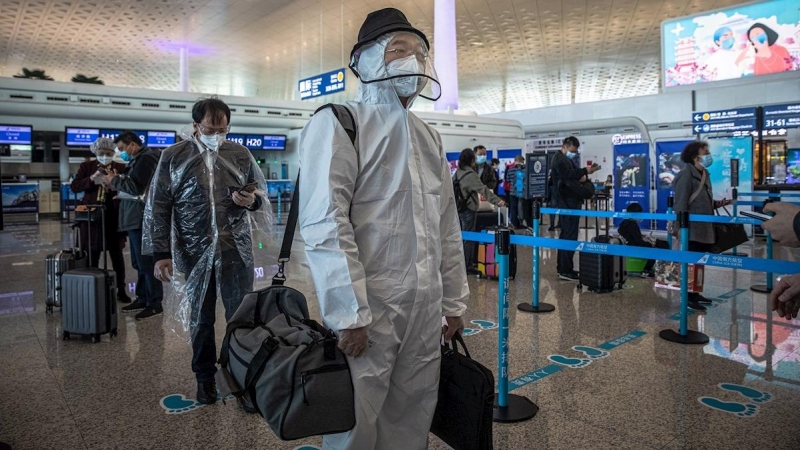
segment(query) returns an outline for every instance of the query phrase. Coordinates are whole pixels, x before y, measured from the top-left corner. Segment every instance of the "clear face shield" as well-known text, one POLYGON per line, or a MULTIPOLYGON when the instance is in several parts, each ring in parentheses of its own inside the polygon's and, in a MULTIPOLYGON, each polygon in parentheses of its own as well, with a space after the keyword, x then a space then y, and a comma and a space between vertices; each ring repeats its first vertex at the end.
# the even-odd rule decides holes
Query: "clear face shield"
POLYGON ((424 42, 418 35, 408 32, 389 33, 372 43, 358 50, 352 56, 350 67, 358 76, 362 83, 369 84, 384 81, 389 81, 400 98, 410 98, 418 96, 434 101, 438 100, 441 95, 441 89, 432 59, 424 42))

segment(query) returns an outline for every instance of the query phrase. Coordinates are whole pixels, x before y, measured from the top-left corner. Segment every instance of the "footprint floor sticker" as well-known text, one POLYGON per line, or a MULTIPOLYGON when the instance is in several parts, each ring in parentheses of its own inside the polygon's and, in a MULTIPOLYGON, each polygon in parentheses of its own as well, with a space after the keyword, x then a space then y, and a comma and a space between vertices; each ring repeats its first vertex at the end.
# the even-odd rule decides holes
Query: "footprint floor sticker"
POLYGON ((497 323, 485 320, 480 320, 476 319, 469 322, 477 327, 473 328, 468 327, 463 329, 462 336, 465 337, 475 335, 488 330, 497 329, 498 325, 497 323))
POLYGON ((187 398, 182 394, 172 394, 164 397, 160 400, 160 404, 167 414, 180 414, 194 410, 205 405, 193 399, 187 398))
POLYGON ((754 389, 749 387, 730 383, 721 383, 717 385, 721 389, 737 393, 749 400, 755 403, 766 403, 773 400, 772 394, 754 389))
POLYGON ((575 346, 571 348, 574 349, 573 350, 584 354, 586 358, 593 359, 591 360, 598 359, 608 357, 609 353, 603 350, 591 347, 585 346, 575 346))
POLYGON ((592 361, 591 359, 575 358, 571 358, 561 355, 549 355, 548 358, 550 361, 563 366, 575 369, 585 367, 589 365, 592 361))
POLYGON ((701 397, 697 400, 702 404, 716 410, 738 416, 738 417, 747 418, 755 416, 759 412, 759 408, 756 404, 751 404, 735 402, 727 402, 711 397, 701 397))

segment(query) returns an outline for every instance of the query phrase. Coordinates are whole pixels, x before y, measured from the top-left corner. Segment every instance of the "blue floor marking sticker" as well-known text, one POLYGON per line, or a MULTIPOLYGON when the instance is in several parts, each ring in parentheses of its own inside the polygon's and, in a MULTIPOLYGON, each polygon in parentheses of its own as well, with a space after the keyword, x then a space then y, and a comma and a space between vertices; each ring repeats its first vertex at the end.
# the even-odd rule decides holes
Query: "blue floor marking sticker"
MULTIPOLYGON (((529 384, 533 383, 564 370, 565 365, 554 363, 509 381, 509 392, 529 384)), ((593 357, 584 351, 586 349, 599 349, 608 351, 646 335, 647 333, 641 330, 635 330, 631 332, 594 347, 579 346, 573 347, 573 349, 580 348, 584 350, 575 350, 583 353, 589 358, 593 357)), ((548 358, 552 360, 552 358, 561 355, 549 355, 548 358)), ((599 355, 603 353, 590 352, 595 355, 599 355)), ((596 358, 605 356, 595 356, 596 358)), ((575 368, 585 367, 585 365, 575 368)), ((563 362, 559 357, 558 359, 563 362)))
POLYGON ((735 415, 744 418, 754 417, 759 411, 759 407, 754 404, 750 404, 735 402, 727 402, 711 397, 700 397, 698 400, 700 403, 713 409, 735 415))
MULTIPOLYGON (((716 297, 716 301, 709 305, 703 305, 707 308, 716 308, 721 304, 725 304, 728 300, 749 291, 745 289, 735 289, 731 291, 720 295, 716 297)), ((676 313, 669 318, 672 320, 680 320, 680 313, 676 313)), ((691 316, 699 313, 690 309, 688 312, 687 316, 691 316)))
POLYGON ((743 293, 747 292, 747 290, 745 289, 735 289, 727 293, 721 295, 716 298, 723 299, 730 299, 735 297, 743 293))
POLYGON ((749 400, 755 403, 766 403, 773 400, 773 395, 767 392, 758 390, 745 386, 732 383, 721 383, 717 385, 721 389, 737 393, 749 400))

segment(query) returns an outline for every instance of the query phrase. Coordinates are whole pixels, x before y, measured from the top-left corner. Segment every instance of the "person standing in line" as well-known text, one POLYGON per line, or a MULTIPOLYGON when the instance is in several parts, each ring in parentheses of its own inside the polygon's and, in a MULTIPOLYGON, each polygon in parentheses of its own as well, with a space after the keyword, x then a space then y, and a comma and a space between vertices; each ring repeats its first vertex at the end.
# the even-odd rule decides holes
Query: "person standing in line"
POLYGON ((412 26, 398 9, 388 8, 370 13, 360 28, 349 66, 360 81, 357 100, 346 105, 357 123, 354 145, 330 108, 322 110, 313 116, 300 135, 301 172, 309 174, 300 185, 299 225, 325 325, 339 334, 341 348, 347 356, 355 390, 356 426, 348 432, 323 437, 324 450, 421 450, 426 448, 437 399, 442 333, 446 342, 463 327, 462 317, 469 294, 460 229, 452 179, 439 134, 409 110, 418 96, 436 100, 440 91, 426 35, 412 26))
MULTIPOLYGON (((712 183, 707 168, 713 164, 713 158, 705 141, 695 141, 686 145, 681 154, 681 159, 686 165, 673 180, 674 200, 674 213, 688 212, 692 215, 713 215, 715 210, 731 203, 727 198, 720 201, 713 200, 712 183)), ((715 242, 714 228, 712 223, 690 221, 689 234, 689 251, 696 252, 709 252, 715 242)), ((700 303, 711 304, 710 300, 698 293, 689 293, 688 307, 702 313, 706 312, 706 308, 700 303)))
POLYGON ((514 161, 514 166, 506 169, 506 178, 510 186, 509 199, 509 224, 515 228, 521 228, 521 219, 522 211, 520 208, 520 202, 522 195, 519 189, 523 180, 517 180, 520 173, 520 169, 524 166, 524 159, 522 155, 516 155, 514 161))
POLYGON ((112 169, 104 176, 103 183, 117 191, 120 199, 119 218, 119 230, 127 232, 130 244, 132 264, 138 270, 137 285, 137 298, 128 306, 121 308, 121 311, 126 313, 139 312, 135 315, 136 320, 143 320, 163 313, 162 307, 163 291, 162 285, 153 277, 153 261, 151 256, 142 254, 144 199, 158 163, 159 151, 145 147, 137 134, 131 131, 124 131, 113 141, 122 160, 129 164, 121 174, 112 169))
MULTIPOLYGON (((217 300, 221 298, 227 323, 241 303, 245 295, 252 290, 254 281, 253 230, 270 223, 268 202, 264 196, 266 181, 252 154, 244 146, 225 139, 230 129, 231 110, 221 99, 212 97, 197 101, 192 108, 192 128, 184 140, 164 150, 151 188, 152 194, 147 206, 145 238, 156 262, 153 273, 160 282, 175 282, 180 292, 180 310, 186 314, 184 325, 190 330, 193 356, 191 366, 197 380, 197 400, 204 404, 214 404, 218 399, 215 379, 217 355, 215 332, 217 300)), ((245 411, 252 414, 255 410, 240 399, 240 404, 245 411)))
POLYGON ((497 183, 497 178, 495 170, 487 160, 487 150, 483 145, 479 145, 474 148, 474 152, 476 160, 476 164, 475 169, 482 183, 491 190, 495 190, 497 183))
MULTIPOLYGON (((461 194, 466 201, 465 209, 458 211, 462 231, 475 231, 477 215, 481 196, 494 205, 500 207, 505 206, 505 202, 494 194, 480 179, 474 169, 475 156, 472 150, 466 149, 460 154, 458 169, 454 177, 460 187, 461 194)), ((464 241, 464 251, 467 274, 477 274, 481 273, 475 268, 476 244, 471 241, 464 241)))
MULTIPOLYGON (((557 208, 568 209, 581 209, 584 200, 569 188, 569 184, 577 183, 586 178, 591 174, 601 169, 596 163, 589 168, 576 168, 572 160, 577 157, 580 143, 576 137, 570 136, 563 141, 561 150, 554 155, 552 162, 552 169, 553 191, 557 208)), ((558 250, 557 271, 560 279, 567 281, 575 281, 579 279, 578 272, 574 270, 574 251, 558 250)), ((579 232, 579 216, 560 215, 558 220, 561 230, 559 239, 568 240, 577 240, 579 232)))
POLYGON ((115 145, 112 140, 105 138, 98 138, 90 147, 91 152, 97 157, 93 160, 86 161, 81 164, 77 174, 71 184, 71 190, 76 193, 83 192, 84 196, 80 205, 90 205, 101 204, 105 206, 104 219, 105 225, 104 229, 100 230, 100 220, 92 222, 80 222, 80 233, 81 245, 86 252, 90 246, 92 251, 89 257, 90 267, 98 267, 104 241, 116 276, 117 290, 117 300, 121 303, 126 304, 131 302, 130 298, 125 294, 125 263, 123 253, 126 238, 118 230, 119 200, 115 200, 116 193, 111 189, 103 185, 104 174, 113 171, 121 171, 125 170, 125 165, 112 161, 115 154, 115 145), (93 227, 90 234, 89 226, 93 227), (91 233, 91 242, 88 241, 91 233))

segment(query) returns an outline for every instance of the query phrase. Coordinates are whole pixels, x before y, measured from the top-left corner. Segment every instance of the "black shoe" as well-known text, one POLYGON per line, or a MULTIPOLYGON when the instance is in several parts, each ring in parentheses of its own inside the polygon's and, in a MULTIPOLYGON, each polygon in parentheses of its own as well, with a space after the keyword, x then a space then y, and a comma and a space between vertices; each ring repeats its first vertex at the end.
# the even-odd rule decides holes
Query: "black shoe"
POLYGON ((703 296, 699 294, 697 294, 694 299, 696 301, 701 304, 711 304, 713 303, 712 300, 708 299, 703 296))
POLYGON ((248 405, 243 397, 238 397, 237 400, 244 411, 246 413, 250 414, 254 414, 258 412, 254 407, 248 405))
POLYGON ((214 404, 217 400, 217 391, 215 381, 211 381, 203 382, 198 382, 197 393, 197 401, 203 404, 214 404))
POLYGON ((134 301, 129 305, 125 307, 121 308, 121 311, 127 313, 135 312, 143 310, 146 308, 146 304, 137 298, 135 301, 134 301))
POLYGON ((651 279, 655 278, 655 274, 652 272, 642 272, 640 275, 641 278, 650 279, 651 279))
POLYGON ((132 301, 126 294, 122 293, 123 294, 119 294, 117 300, 118 302, 124 304, 128 304, 132 302, 132 301))
POLYGON ((688 307, 700 313, 704 313, 708 310, 706 308, 696 301, 690 300, 688 303, 688 307))
POLYGON ((149 318, 163 313, 163 308, 159 306, 160 307, 154 308, 146 308, 137 314, 136 313, 135 320, 141 320, 149 318))
POLYGON ((558 275, 561 280, 570 281, 579 281, 579 273, 574 271, 570 273, 559 273, 558 275))
POLYGON ((546 230, 551 232, 556 230, 555 229, 553 226, 550 226, 550 227, 546 230))

